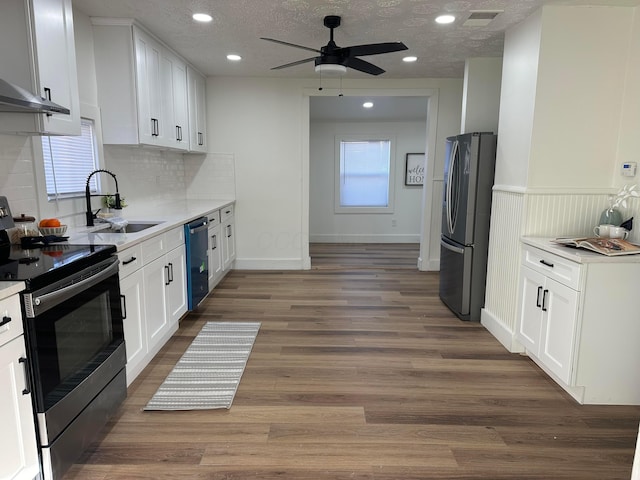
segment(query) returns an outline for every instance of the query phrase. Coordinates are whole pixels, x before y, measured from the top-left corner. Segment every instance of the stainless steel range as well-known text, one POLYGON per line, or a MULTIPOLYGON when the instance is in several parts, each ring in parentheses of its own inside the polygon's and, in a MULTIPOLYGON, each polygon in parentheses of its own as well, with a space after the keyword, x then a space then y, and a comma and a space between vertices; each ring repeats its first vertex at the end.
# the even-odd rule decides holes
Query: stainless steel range
POLYGON ((13 227, 13 221, 6 197, 0 197, 0 280, 20 280, 25 282, 27 288, 21 295, 25 336, 29 360, 28 365, 36 415, 42 468, 45 479, 59 479, 94 438, 126 397, 125 354, 122 311, 118 274, 118 262, 113 245, 71 245, 57 237, 23 237, 21 245, 10 245, 7 230, 13 227))

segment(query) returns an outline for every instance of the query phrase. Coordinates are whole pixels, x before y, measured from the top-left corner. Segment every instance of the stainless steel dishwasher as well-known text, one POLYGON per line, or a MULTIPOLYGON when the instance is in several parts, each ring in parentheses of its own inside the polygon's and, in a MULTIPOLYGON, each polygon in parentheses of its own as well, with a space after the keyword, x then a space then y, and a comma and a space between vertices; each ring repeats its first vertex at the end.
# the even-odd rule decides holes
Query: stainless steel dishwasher
POLYGON ((193 310, 199 305, 209 292, 208 283, 208 238, 207 234, 208 224, 208 219, 205 217, 201 217, 185 225, 185 231, 187 272, 188 309, 193 310))

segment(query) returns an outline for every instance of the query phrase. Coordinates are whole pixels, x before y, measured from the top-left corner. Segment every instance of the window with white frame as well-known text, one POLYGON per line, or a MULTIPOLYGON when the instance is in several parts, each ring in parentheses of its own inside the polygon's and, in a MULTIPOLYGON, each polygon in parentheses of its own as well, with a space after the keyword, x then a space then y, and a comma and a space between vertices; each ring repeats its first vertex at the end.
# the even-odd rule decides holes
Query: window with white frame
POLYGON ((392 142, 390 138, 343 138, 336 142, 337 150, 336 155, 337 159, 336 172, 337 176, 336 195, 336 213, 391 213, 393 206, 393 183, 392 142))
MULTIPOLYGON (((42 145, 47 196, 49 200, 59 198, 67 198, 84 196, 85 192, 86 180, 90 173, 98 168, 99 163, 94 120, 81 118, 81 136, 42 136, 42 145)), ((91 178, 90 187, 91 193, 97 193, 99 188, 98 178, 95 176, 91 178)))

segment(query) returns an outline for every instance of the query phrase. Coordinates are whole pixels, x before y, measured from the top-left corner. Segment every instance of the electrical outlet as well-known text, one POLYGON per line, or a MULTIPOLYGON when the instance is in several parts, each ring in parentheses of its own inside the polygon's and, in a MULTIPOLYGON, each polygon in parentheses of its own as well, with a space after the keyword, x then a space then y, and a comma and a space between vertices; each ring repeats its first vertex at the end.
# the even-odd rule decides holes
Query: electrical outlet
POLYGON ((392 219, 391 221, 391 225, 392 227, 396 227, 397 226, 397 222, 396 219, 392 219))

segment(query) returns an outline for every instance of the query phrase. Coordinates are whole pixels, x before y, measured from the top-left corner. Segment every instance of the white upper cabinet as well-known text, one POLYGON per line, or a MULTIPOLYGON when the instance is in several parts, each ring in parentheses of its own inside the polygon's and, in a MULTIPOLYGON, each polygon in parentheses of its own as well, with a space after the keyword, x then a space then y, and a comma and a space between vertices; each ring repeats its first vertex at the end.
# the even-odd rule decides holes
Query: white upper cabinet
POLYGON ((71 110, 71 114, 13 113, 0 113, 0 132, 57 135, 80 135, 80 119, 78 85, 71 0, 3 0, 0 21, 0 36, 6 48, 0 49, 0 78, 16 85, 36 95, 50 100, 71 110))
MULTIPOLYGON (((151 37, 139 29, 134 27, 133 34, 135 57, 135 74, 137 89, 135 93, 138 100, 137 122, 138 126, 138 143, 161 146, 168 143, 165 136, 167 129, 164 121, 166 104, 163 100, 163 63, 162 46, 151 37)), ((111 143, 109 140, 104 136, 104 143, 111 143)), ((105 104, 101 101, 101 108, 107 108, 105 104)), ((98 82, 100 87, 102 83, 99 78, 98 82)), ((112 143, 119 143, 117 140, 112 143)))
POLYGON ((107 144, 146 145, 187 151, 189 147, 189 129, 186 62, 167 47, 159 40, 130 20, 99 18, 92 18, 99 104, 102 114, 103 142, 107 144))
POLYGON ((188 95, 189 117, 189 130, 190 134, 189 141, 189 151, 203 153, 207 153, 206 130, 206 80, 204 76, 191 67, 187 66, 188 95))
POLYGON ((189 140, 189 135, 187 93, 187 72, 186 63, 177 56, 169 51, 164 50, 162 59, 163 97, 165 104, 165 136, 168 142, 168 146, 182 150, 188 150, 189 140))

